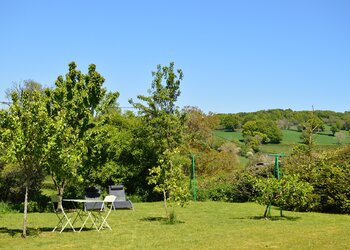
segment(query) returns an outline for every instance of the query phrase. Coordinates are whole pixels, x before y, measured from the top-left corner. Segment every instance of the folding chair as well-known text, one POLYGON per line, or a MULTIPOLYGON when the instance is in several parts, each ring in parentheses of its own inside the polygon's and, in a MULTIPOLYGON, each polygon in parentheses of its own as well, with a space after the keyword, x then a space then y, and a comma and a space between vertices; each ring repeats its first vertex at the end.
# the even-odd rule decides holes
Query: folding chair
POLYGON ((127 198, 125 192, 124 185, 112 185, 110 186, 109 187, 109 194, 112 195, 116 196, 116 199, 114 203, 114 209, 134 209, 133 206, 132 202, 128 199, 127 198))
POLYGON ((51 200, 53 207, 53 209, 58 219, 58 222, 54 229, 52 231, 53 233, 56 229, 61 228, 60 233, 69 225, 75 233, 75 230, 72 223, 71 222, 71 218, 67 216, 66 212, 64 211, 63 206, 59 207, 58 208, 59 198, 58 196, 51 196, 51 200))
POLYGON ((92 188, 87 188, 86 191, 85 200, 96 200, 96 202, 85 202, 84 205, 84 211, 87 215, 87 216, 83 222, 83 224, 80 230, 81 231, 88 221, 90 219, 92 223, 91 228, 94 226, 98 231, 99 229, 96 224, 97 221, 98 223, 98 216, 96 216, 94 212, 96 212, 100 213, 101 210, 103 210, 103 201, 100 200, 100 191, 94 187, 90 187, 92 188))
POLYGON ((101 210, 103 203, 100 198, 100 190, 95 187, 90 187, 85 189, 86 193, 85 195, 85 199, 89 199, 90 200, 94 199, 102 202, 90 203, 85 203, 84 206, 84 211, 93 210, 101 210))
POLYGON ((100 217, 102 218, 102 222, 98 230, 99 232, 102 228, 106 227, 112 230, 112 229, 108 223, 107 220, 111 212, 114 207, 114 202, 116 198, 117 197, 113 195, 110 195, 106 196, 103 202, 103 206, 100 211, 100 217), (102 212, 107 210, 108 209, 107 214, 104 216, 103 217, 102 212), (110 203, 110 205, 109 210, 108 207, 108 203, 110 203))

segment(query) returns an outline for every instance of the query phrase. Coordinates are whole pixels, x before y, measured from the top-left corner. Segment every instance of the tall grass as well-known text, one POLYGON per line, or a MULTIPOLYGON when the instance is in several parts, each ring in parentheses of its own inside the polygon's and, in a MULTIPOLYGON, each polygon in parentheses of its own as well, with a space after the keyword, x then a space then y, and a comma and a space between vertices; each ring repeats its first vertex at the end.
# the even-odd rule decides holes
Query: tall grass
POLYGON ((156 203, 135 203, 135 211, 123 210, 113 211, 109 219, 109 223, 113 230, 104 230, 99 232, 92 230, 85 230, 80 233, 74 233, 70 231, 65 231, 61 234, 51 232, 56 222, 55 214, 45 213, 30 213, 28 219, 30 236, 25 240, 20 237, 22 214, 2 214, 0 218, 0 248, 13 249, 264 249, 268 248, 279 249, 347 249, 350 244, 350 215, 338 215, 311 213, 284 212, 285 217, 278 217, 278 210, 272 210, 272 220, 262 219, 264 207, 254 203, 195 202, 184 208, 175 208, 178 223, 168 225, 162 216, 164 212, 161 203, 156 203))

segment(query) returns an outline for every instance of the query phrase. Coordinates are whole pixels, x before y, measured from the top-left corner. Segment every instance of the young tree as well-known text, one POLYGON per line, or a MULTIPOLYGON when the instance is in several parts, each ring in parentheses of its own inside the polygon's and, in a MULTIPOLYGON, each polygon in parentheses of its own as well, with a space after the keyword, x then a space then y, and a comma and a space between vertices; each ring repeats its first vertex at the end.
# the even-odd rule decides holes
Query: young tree
POLYGON ((323 127, 323 121, 314 114, 314 112, 312 112, 312 115, 310 119, 306 121, 303 125, 303 129, 304 128, 302 132, 301 138, 304 144, 308 146, 309 152, 310 156, 315 143, 314 140, 314 135, 318 130, 322 125, 323 127))
MULTIPOLYGON (((158 191, 160 186, 163 191, 163 197, 165 208, 167 207, 167 200, 176 200, 178 193, 173 190, 168 190, 169 186, 163 183, 170 183, 175 181, 176 176, 170 173, 171 169, 177 166, 174 162, 172 157, 177 148, 181 148, 183 144, 185 121, 185 115, 181 113, 175 104, 180 94, 180 85, 183 75, 182 70, 174 71, 174 62, 167 66, 157 65, 157 71, 151 73, 154 77, 150 91, 151 95, 147 96, 138 95, 138 99, 147 104, 135 103, 130 99, 130 103, 139 110, 144 128, 144 135, 140 144, 145 146, 143 149, 147 159, 145 163, 147 170, 151 169, 151 176, 158 168, 164 178, 154 178, 149 182, 155 185, 155 191, 158 191)), ((168 216, 170 213, 166 210, 168 216)))
POLYGON ((167 218, 170 220, 174 217, 174 210, 170 211, 168 209, 168 204, 173 208, 174 204, 176 203, 181 206, 185 205, 189 198, 189 192, 186 184, 185 177, 183 170, 183 166, 181 160, 180 153, 178 149, 171 150, 165 150, 164 154, 160 158, 158 161, 158 166, 152 168, 150 171, 149 183, 155 185, 154 190, 161 193, 163 196, 164 206, 167 218))
MULTIPOLYGON (((96 66, 92 63, 88 69, 88 74, 84 74, 77 70, 74 62, 69 63, 69 71, 65 77, 59 76, 55 82, 56 86, 54 89, 46 91, 49 101, 47 104, 50 118, 50 134, 48 152, 49 152, 46 164, 47 171, 50 173, 60 198, 59 206, 62 206, 62 197, 66 186, 75 181, 79 181, 79 169, 84 167, 82 165, 84 155, 86 155, 87 151, 86 143, 84 139, 87 131, 94 127, 92 120, 98 106, 106 93, 106 89, 102 88, 105 79, 96 71, 96 66)), ((116 93, 114 100, 119 96, 116 93)))
POLYGON ((27 219, 28 193, 32 185, 42 181, 43 177, 43 162, 46 156, 47 140, 47 122, 48 118, 45 103, 45 98, 42 92, 35 89, 27 89, 23 88, 20 92, 12 91, 11 94, 12 103, 8 111, 2 112, 1 135, 1 147, 3 151, 6 162, 11 162, 18 166, 21 174, 23 186, 25 190, 23 228, 22 236, 26 238, 27 232, 27 219))

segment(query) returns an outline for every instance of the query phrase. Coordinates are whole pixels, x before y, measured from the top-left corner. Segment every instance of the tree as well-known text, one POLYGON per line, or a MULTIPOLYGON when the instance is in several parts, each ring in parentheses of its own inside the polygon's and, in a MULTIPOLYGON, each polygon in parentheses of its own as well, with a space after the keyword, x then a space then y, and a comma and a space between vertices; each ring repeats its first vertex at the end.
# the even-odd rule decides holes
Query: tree
MULTIPOLYGON (((59 76, 55 82, 56 88, 45 91, 49 99, 47 105, 50 118, 50 123, 49 127, 50 131, 49 146, 49 154, 46 163, 46 168, 51 176, 58 193, 60 199, 59 206, 62 206, 62 198, 65 187, 71 183, 82 181, 79 175, 80 169, 85 167, 82 164, 84 157, 88 152, 85 140, 85 137, 88 130, 94 128, 93 119, 97 108, 106 93, 106 89, 102 88, 105 79, 96 71, 96 66, 92 63, 88 69, 88 74, 84 74, 77 70, 74 62, 69 63, 69 71, 65 77, 59 76)), ((111 101, 115 100, 119 94, 115 94, 111 101)))
POLYGON ((220 115, 221 123, 222 127, 223 125, 225 129, 234 131, 241 126, 241 120, 242 120, 240 116, 235 114, 223 114, 225 115, 220 115))
POLYGON ((30 89, 22 88, 19 94, 16 90, 11 92, 12 103, 8 111, 2 112, 1 141, 1 147, 5 154, 3 155, 6 161, 15 164, 19 168, 23 185, 25 189, 24 206, 23 231, 21 236, 26 237, 27 233, 27 220, 28 194, 31 187, 34 183, 40 183, 43 179, 43 162, 46 156, 47 142, 47 122, 48 118, 45 103, 45 98, 42 92, 35 89, 30 89))
POLYGON ((276 178, 272 176, 269 178, 256 178, 255 181, 254 188, 258 193, 256 200, 259 204, 266 205, 266 208, 264 214, 264 218, 270 216, 269 211, 269 205, 274 205, 285 208, 299 211, 303 211, 308 210, 311 202, 313 198, 312 196, 313 188, 308 182, 301 181, 297 175, 284 175, 280 182, 276 178))
POLYGON ((303 124, 303 128, 304 128, 301 135, 301 138, 304 144, 308 146, 309 150, 309 154, 311 154, 311 152, 314 146, 314 135, 323 125, 323 121, 312 112, 310 119, 309 119, 303 124))
POLYGON ((243 136, 248 137, 255 137, 257 134, 261 139, 263 144, 264 143, 278 143, 282 140, 283 134, 274 121, 266 120, 258 120, 256 121, 250 121, 246 122, 243 126, 242 132, 243 136))
POLYGON ((201 109, 194 107, 186 107, 182 110, 186 113, 187 118, 185 122, 186 128, 186 133, 187 137, 186 140, 190 148, 196 148, 200 150, 208 149, 214 141, 213 134, 213 130, 218 126, 219 122, 219 118, 215 115, 210 113, 207 116, 201 109))
POLYGON ((189 193, 187 185, 183 171, 183 166, 181 160, 180 153, 178 149, 173 150, 165 150, 164 154, 159 158, 158 162, 158 166, 152 168, 150 171, 149 183, 155 185, 154 190, 161 193, 163 196, 164 206, 167 218, 171 221, 174 217, 174 210, 170 211, 168 209, 168 204, 174 209, 174 204, 176 203, 181 206, 185 205, 189 198, 189 193))
POLYGON ((337 140, 337 142, 339 145, 343 143, 345 139, 345 134, 341 132, 337 132, 335 135, 335 136, 337 140))
POLYGON ((332 136, 335 136, 336 133, 340 131, 340 130, 337 125, 333 124, 330 129, 332 133, 332 136))
POLYGON ((142 148, 143 154, 142 158, 146 158, 145 167, 149 170, 151 175, 158 169, 162 172, 165 179, 161 178, 152 179, 151 183, 155 186, 155 191, 159 191, 160 184, 163 190, 163 200, 167 215, 169 215, 166 204, 167 200, 176 200, 178 193, 172 190, 168 190, 169 186, 163 183, 170 183, 174 181, 175 176, 168 172, 175 167, 173 158, 182 147, 184 140, 185 114, 180 112, 178 108, 175 104, 180 94, 180 84, 183 77, 182 69, 174 70, 174 64, 172 61, 169 66, 164 66, 158 65, 156 71, 151 73, 154 78, 151 85, 150 96, 139 95, 138 99, 147 104, 137 103, 130 99, 130 102, 139 112, 143 126, 143 134, 140 142, 140 137, 137 141, 142 148))

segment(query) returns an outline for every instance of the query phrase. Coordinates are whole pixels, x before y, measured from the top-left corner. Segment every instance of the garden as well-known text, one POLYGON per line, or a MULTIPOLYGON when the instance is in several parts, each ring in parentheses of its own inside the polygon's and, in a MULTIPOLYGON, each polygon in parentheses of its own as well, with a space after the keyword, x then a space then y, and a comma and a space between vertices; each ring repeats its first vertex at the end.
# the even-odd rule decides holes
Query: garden
POLYGON ((342 249, 348 245, 350 202, 350 161, 349 130, 350 118, 348 112, 272 110, 246 114, 206 114, 196 107, 185 107, 181 109, 176 106, 183 74, 182 69, 174 69, 174 63, 156 68, 148 95, 139 95, 137 100, 129 100, 132 110, 123 110, 118 104, 119 92, 108 92, 103 86, 104 78, 96 69, 96 65, 90 65, 86 74, 77 69, 77 65, 72 61, 65 76, 58 76, 54 87, 45 87, 31 80, 8 91, 8 108, 0 109, 0 247, 9 248, 109 248, 144 249, 291 248, 303 249, 316 248, 329 248, 342 249), (71 209, 64 204, 65 199, 84 201, 87 188, 98 188, 100 199, 108 195, 108 186, 122 183, 134 206, 134 210, 113 210, 107 219, 111 229, 102 230, 86 227, 79 233, 66 228, 61 233, 52 232, 57 222, 50 197, 57 195, 57 210, 71 209))

